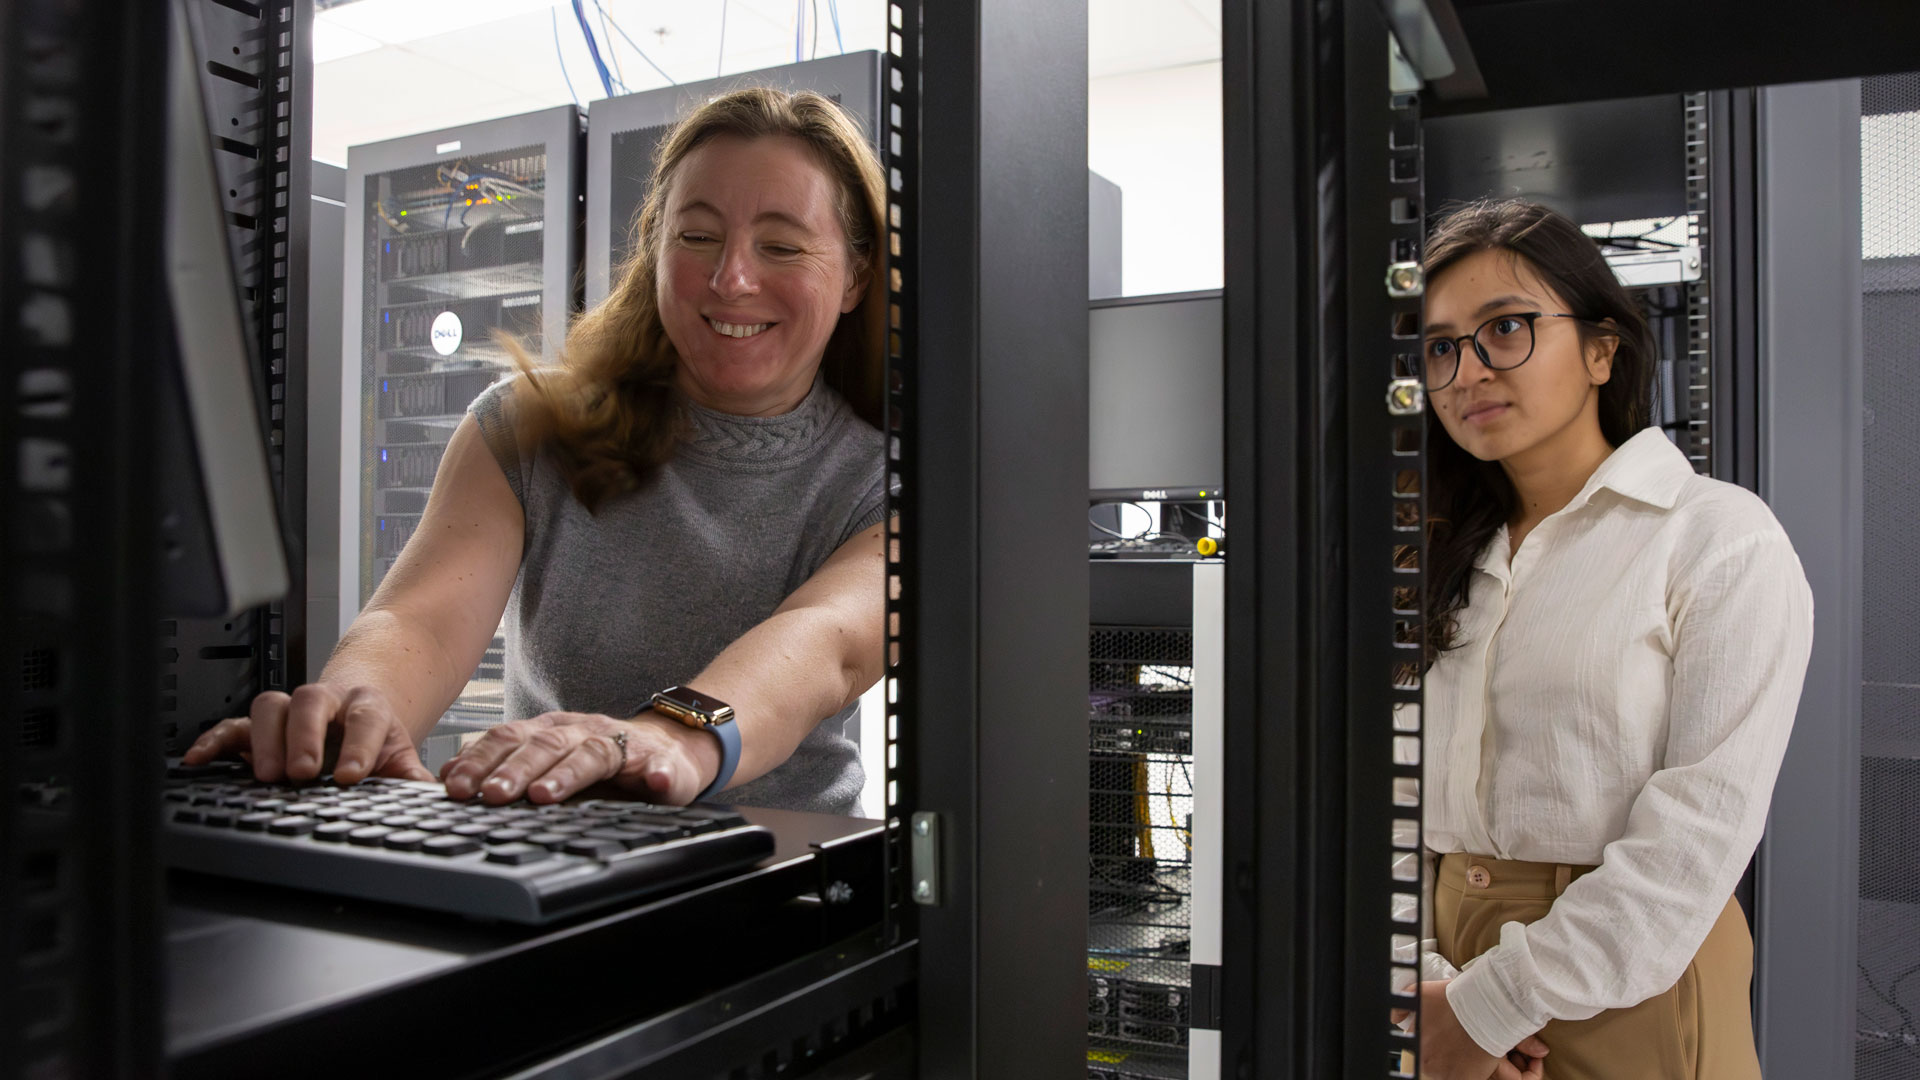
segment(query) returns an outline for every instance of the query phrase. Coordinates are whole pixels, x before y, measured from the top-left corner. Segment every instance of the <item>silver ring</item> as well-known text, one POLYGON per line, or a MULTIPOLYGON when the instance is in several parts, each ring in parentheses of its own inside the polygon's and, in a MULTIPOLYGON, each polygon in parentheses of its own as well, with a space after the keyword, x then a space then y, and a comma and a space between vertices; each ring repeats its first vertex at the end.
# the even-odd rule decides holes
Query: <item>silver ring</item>
POLYGON ((627 765, 628 757, 627 744, 628 732, 623 730, 613 734, 611 738, 620 751, 620 763, 613 775, 617 778, 627 765))

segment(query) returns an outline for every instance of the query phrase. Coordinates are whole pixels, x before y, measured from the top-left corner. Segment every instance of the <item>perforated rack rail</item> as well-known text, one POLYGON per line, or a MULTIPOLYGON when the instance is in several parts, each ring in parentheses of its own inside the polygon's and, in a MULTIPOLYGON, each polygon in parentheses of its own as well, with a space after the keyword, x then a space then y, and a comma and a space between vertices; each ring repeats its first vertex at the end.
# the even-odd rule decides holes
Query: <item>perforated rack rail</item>
POLYGON ((1394 1009, 1413 1009, 1420 919, 1420 794, 1425 408, 1413 365, 1421 335, 1422 158, 1418 100, 1389 89, 1389 34, 1379 5, 1366 0, 1282 5, 1230 0, 1224 5, 1226 193, 1227 487, 1237 498, 1235 556, 1227 564, 1226 783, 1222 1075, 1417 1076, 1417 1043, 1390 1023, 1394 1009))
POLYGON ((166 752, 179 754, 202 730, 226 716, 243 714, 254 693, 304 682, 306 623, 305 527, 307 455, 307 340, 304 330, 308 300, 311 131, 310 5, 283 0, 263 5, 243 0, 188 0, 180 6, 187 15, 215 149, 215 163, 246 326, 257 342, 256 392, 266 424, 270 474, 281 513, 291 575, 286 598, 231 618, 170 620, 159 623, 158 717, 166 752))
POLYGON ((918 445, 915 417, 918 308, 917 247, 921 23, 918 0, 888 4, 888 46, 882 57, 881 114, 881 158, 888 177, 887 238, 884 262, 887 286, 885 403, 888 492, 886 603, 884 814, 887 824, 887 896, 883 934, 889 944, 912 936, 917 923, 909 882, 905 817, 917 803, 911 738, 915 728, 914 695, 905 689, 915 676, 917 657, 903 635, 903 627, 913 625, 917 603, 911 535, 918 522, 916 476, 918 445))

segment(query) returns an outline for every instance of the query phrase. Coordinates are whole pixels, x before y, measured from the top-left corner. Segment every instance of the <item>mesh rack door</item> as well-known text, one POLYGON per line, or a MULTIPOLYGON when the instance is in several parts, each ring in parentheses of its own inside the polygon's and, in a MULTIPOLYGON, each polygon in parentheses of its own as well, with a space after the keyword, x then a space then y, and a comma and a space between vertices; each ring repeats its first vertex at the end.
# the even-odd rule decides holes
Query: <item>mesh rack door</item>
POLYGON ((1089 1076, 1101 1080, 1123 1076, 1186 1077, 1193 1002, 1190 983, 1191 883, 1193 633, 1187 628, 1117 627, 1094 626, 1089 640, 1089 809, 1088 1000, 1089 1076))
POLYGON ((1862 690, 1859 915, 1856 1051, 1856 1080, 1903 1080, 1920 1076, 1920 860, 1920 641, 1913 629, 1920 612, 1920 545, 1915 538, 1914 478, 1920 467, 1920 276, 1920 73, 1862 80, 1863 340, 1864 344, 1862 690))

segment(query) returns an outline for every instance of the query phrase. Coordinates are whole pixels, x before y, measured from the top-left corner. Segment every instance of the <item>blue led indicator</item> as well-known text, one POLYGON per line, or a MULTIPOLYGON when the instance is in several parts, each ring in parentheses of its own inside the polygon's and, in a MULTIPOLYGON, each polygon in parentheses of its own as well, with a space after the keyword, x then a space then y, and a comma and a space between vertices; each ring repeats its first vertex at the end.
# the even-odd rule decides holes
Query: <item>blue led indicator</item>
POLYGON ((380 452, 380 459, 383 463, 388 461, 388 451, 386 448, 382 448, 380 452))
POLYGON ((382 384, 382 392, 385 393, 389 391, 389 384, 388 380, 383 379, 382 384))
POLYGON ((384 518, 379 520, 379 528, 381 531, 385 531, 387 527, 387 523, 384 518))
POLYGON ((387 252, 391 252, 391 244, 390 240, 385 242, 384 250, 387 252))
POLYGON ((386 312, 383 312, 383 321, 387 323, 391 323, 391 312, 390 311, 386 312))

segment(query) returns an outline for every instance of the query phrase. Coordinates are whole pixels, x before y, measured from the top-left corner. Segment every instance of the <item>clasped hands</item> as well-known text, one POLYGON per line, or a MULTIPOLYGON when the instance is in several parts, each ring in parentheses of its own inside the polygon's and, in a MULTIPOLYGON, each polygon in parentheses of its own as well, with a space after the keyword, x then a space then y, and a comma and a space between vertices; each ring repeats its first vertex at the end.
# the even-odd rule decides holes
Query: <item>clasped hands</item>
MULTIPOLYGON (((1452 1010, 1446 995, 1447 979, 1419 983, 1421 1006, 1420 1017, 1421 1077, 1425 1080, 1544 1080, 1543 1060, 1549 1051, 1538 1035, 1528 1037, 1503 1058, 1487 1054, 1462 1027, 1452 1010)), ((1401 1009, 1392 1016, 1395 1024, 1403 1021, 1411 1014, 1401 1009)))
MULTIPOLYGON (((556 712, 493 726, 443 766, 439 777, 452 799, 473 798, 496 805, 524 798, 536 803, 555 803, 603 784, 630 798, 675 805, 691 802, 719 772, 720 751, 716 740, 673 719, 647 711, 630 720, 598 714, 556 712)), ((383 693, 373 688, 308 684, 291 693, 265 692, 254 699, 248 716, 224 720, 201 735, 182 757, 193 766, 232 754, 248 759, 260 781, 310 781, 330 770, 335 782, 349 786, 373 775, 432 781, 408 733, 383 693)))

